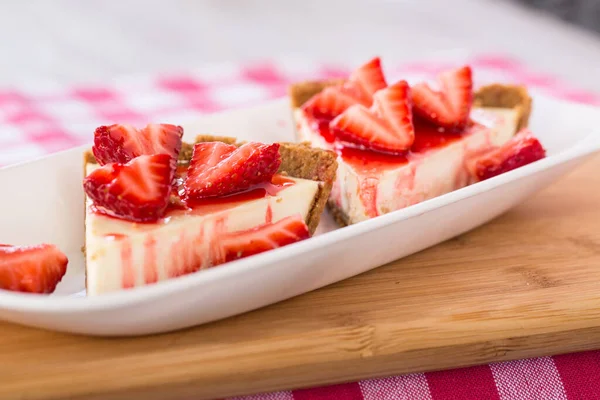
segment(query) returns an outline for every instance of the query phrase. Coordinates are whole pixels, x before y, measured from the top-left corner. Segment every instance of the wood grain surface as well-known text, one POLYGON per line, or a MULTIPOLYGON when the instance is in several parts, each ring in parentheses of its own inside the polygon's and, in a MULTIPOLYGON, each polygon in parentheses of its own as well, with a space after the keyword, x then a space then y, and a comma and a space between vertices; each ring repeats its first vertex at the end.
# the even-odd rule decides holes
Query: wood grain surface
POLYGON ((125 339, 98 339, 49 332, 0 323, 0 399, 133 399, 220 398, 228 396, 333 383, 394 374, 442 369, 499 361, 600 348, 600 158, 596 158, 525 203, 483 227, 425 251, 348 280, 266 308, 215 323, 171 334, 125 339))

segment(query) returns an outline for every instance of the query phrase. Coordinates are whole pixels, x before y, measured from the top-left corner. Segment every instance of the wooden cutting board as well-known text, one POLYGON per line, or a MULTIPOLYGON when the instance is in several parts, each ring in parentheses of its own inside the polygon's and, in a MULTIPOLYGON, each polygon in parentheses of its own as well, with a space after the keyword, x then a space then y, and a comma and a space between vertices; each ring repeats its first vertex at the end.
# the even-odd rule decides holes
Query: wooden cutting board
POLYGON ((55 399, 77 398, 96 399, 133 399, 213 398, 334 383, 394 374, 452 368, 476 364, 600 348, 600 157, 595 159, 515 209, 479 229, 425 251, 348 280, 260 310, 204 326, 175 333, 141 338, 113 339, 88 338, 48 332, 4 323, 0 324, 0 398, 55 399))

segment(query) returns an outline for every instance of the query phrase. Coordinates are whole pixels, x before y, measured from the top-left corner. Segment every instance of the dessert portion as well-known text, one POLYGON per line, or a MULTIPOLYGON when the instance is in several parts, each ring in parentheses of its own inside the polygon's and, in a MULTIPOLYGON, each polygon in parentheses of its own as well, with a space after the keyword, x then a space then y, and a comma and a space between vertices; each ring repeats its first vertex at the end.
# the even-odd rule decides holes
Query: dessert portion
POLYGON ((404 79, 388 85, 379 58, 375 58, 351 73, 348 79, 297 83, 290 87, 291 103, 299 140, 337 153, 338 170, 328 205, 339 224, 348 225, 410 206, 535 161, 546 156, 543 147, 530 131, 516 133, 527 127, 532 101, 525 87, 496 84, 483 87, 474 92, 472 72, 469 66, 443 72, 434 84, 422 82, 411 86, 404 79))
MULTIPOLYGON (((239 143, 233 138, 198 136, 193 144, 182 143, 183 128, 171 124, 151 124, 142 129, 126 125, 101 126, 94 132, 94 145, 84 156, 86 286, 89 296, 142 286, 216 266, 308 239, 315 232, 326 202, 340 225, 348 225, 388 213, 499 175, 544 158, 546 150, 527 127, 532 101, 525 87, 496 84, 473 90, 472 70, 467 66, 441 73, 435 84, 422 82, 412 85, 403 80, 389 84, 386 79, 377 57, 354 71, 347 79, 293 84, 290 93, 300 143, 239 143)), ((68 258, 54 245, 13 246, 0 244, 0 289, 36 293, 52 293, 67 271, 68 258)))
POLYGON ((333 152, 293 143, 238 143, 232 138, 199 136, 194 144, 181 143, 182 129, 171 125, 151 125, 141 130, 126 126, 115 125, 96 129, 93 150, 85 154, 86 227, 86 283, 88 295, 95 295, 149 284, 219 265, 306 239, 314 233, 331 190, 337 168, 336 157, 333 152))

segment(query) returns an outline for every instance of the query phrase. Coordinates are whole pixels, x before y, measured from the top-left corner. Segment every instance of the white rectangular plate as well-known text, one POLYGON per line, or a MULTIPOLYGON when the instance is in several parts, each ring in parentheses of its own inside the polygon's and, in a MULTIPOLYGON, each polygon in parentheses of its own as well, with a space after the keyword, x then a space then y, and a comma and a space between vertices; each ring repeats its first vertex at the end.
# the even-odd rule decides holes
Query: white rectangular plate
MULTIPOLYGON (((89 298, 84 296, 83 220, 84 214, 82 184, 82 147, 63 152, 33 162, 0 169, 0 185, 6 194, 0 201, 0 243, 25 245, 46 242, 57 244, 69 256, 68 272, 55 293, 49 296, 14 293, 0 290, 0 318, 27 325, 61 331, 93 335, 137 335, 164 332, 209 322, 262 307, 350 277, 419 251, 477 227, 506 211, 581 163, 600 150, 600 113, 598 109, 534 95, 534 108, 530 126, 549 152, 546 159, 491 179, 389 214, 342 229, 336 229, 329 216, 325 214, 316 236, 308 240, 222 266, 145 287, 89 298)), ((287 100, 282 99, 262 106, 207 116, 184 126, 187 140, 192 140, 196 134, 206 133, 265 141, 294 141, 291 114, 287 100)))

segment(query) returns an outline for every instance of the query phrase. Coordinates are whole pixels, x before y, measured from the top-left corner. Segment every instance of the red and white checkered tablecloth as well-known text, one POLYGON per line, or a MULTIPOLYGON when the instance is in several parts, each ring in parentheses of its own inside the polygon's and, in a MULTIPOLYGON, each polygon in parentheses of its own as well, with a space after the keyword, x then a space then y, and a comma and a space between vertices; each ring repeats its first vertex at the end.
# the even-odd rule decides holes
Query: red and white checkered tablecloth
MULTIPOLYGON (((150 121, 178 123, 192 119, 199 114, 247 105, 284 96, 287 83, 297 80, 348 76, 349 66, 328 65, 300 60, 285 60, 242 65, 228 64, 216 65, 182 73, 129 77, 98 85, 58 86, 48 82, 34 82, 16 87, 0 87, 0 166, 29 160, 43 155, 90 142, 94 128, 101 124, 124 122, 141 125, 150 121)), ((389 377, 331 386, 242 397, 236 400, 395 400, 400 399, 435 400, 488 399, 517 400, 536 399, 551 400, 600 399, 600 351, 499 363, 455 370, 389 377)), ((574 101, 600 105, 600 94, 572 87, 559 79, 533 70, 517 60, 501 55, 473 55, 407 63, 396 66, 384 65, 389 80, 393 81, 403 76, 430 78, 438 71, 466 62, 474 67, 476 83, 500 81, 525 83, 531 89, 574 101)))

